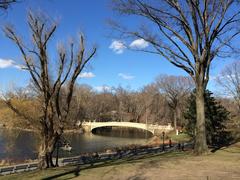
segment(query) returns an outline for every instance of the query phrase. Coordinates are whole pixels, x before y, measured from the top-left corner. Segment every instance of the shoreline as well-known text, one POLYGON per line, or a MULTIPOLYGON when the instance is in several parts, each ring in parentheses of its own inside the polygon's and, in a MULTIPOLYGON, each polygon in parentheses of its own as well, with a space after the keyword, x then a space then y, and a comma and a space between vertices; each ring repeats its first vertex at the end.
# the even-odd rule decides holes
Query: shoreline
MULTIPOLYGON (((28 132, 35 132, 36 133, 40 131, 35 129, 30 129, 18 127, 11 127, 1 126, 0 129, 13 130, 18 130, 28 132)), ((63 133, 81 133, 79 131, 81 130, 77 129, 68 129, 63 131, 65 132, 63 133)))
POLYGON ((14 179, 18 180, 27 179, 54 179, 58 178, 63 179, 79 179, 84 180, 95 179, 104 180, 121 179, 174 179, 178 180, 189 179, 232 179, 239 179, 240 175, 239 170, 239 161, 237 161, 240 157, 240 143, 235 144, 218 150, 217 152, 208 154, 201 157, 194 155, 192 151, 178 151, 154 154, 145 154, 135 157, 125 157, 121 159, 111 160, 93 164, 89 164, 80 166, 76 165, 72 165, 56 168, 47 169, 43 171, 38 170, 30 172, 22 172, 18 174, 3 176, 3 179, 14 179))
MULTIPOLYGON (((63 166, 68 165, 63 162, 64 160, 73 159, 82 159, 82 158, 90 160, 94 162, 95 158, 100 158, 101 160, 101 157, 110 158, 110 157, 114 159, 117 158, 121 158, 130 154, 137 155, 147 154, 152 153, 167 152, 171 149, 173 150, 177 150, 177 143, 175 143, 171 145, 165 144, 165 150, 163 150, 162 144, 153 145, 149 144, 132 144, 124 146, 115 147, 111 148, 106 148, 105 150, 97 152, 87 152, 79 154, 75 156, 65 157, 59 157, 59 162, 61 162, 63 166)), ((20 163, 15 163, 15 162, 3 164, 4 163, 0 163, 0 169, 18 166, 29 164, 36 164, 38 163, 38 159, 28 159, 20 163)), ((53 160, 55 161, 55 157, 53 160)))
MULTIPOLYGON (((148 142, 141 144, 132 144, 120 146, 118 146, 110 148, 106 148, 101 151, 95 152, 87 152, 81 153, 77 155, 68 157, 67 156, 63 157, 58 157, 61 159, 74 157, 85 156, 91 156, 95 154, 101 154, 105 153, 107 154, 116 153, 122 151, 134 150, 138 150, 152 148, 158 148, 162 146, 162 142, 160 141, 157 142, 151 141, 157 138, 151 137, 148 142)), ((6 159, 2 159, 0 162, 0 168, 11 166, 14 166, 29 163, 37 163, 38 159, 29 159, 23 160, 23 161, 18 163, 13 161, 10 161, 6 159)), ((169 144, 165 142, 165 146, 169 146, 169 144)), ((174 141, 172 145, 177 144, 174 141)))
POLYGON ((28 132, 38 132, 38 130, 30 129, 23 128, 17 127, 9 127, 4 126, 0 127, 0 129, 13 130, 18 130, 28 132))

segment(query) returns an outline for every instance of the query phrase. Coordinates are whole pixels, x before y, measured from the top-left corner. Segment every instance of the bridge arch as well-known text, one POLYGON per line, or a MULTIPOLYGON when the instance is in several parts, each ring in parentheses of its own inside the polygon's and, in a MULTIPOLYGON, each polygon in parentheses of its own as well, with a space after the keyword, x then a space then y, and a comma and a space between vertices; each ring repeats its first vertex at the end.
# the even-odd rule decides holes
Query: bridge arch
POLYGON ((153 130, 148 128, 148 125, 141 123, 125 122, 94 122, 90 124, 90 130, 92 133, 92 130, 97 128, 104 127, 125 127, 132 128, 141 129, 151 132, 153 135, 154 133, 154 131, 153 130))
POLYGON ((98 128, 107 127, 120 127, 131 128, 144 130, 151 133, 153 136, 154 134, 154 132, 149 129, 148 129, 145 127, 138 127, 132 126, 120 125, 122 124, 118 125, 112 125, 108 124, 110 125, 102 125, 91 127, 91 132, 94 132, 92 131, 98 128))
POLYGON ((154 133, 164 132, 162 131, 167 132, 174 130, 172 129, 174 128, 170 125, 172 124, 165 125, 147 124, 142 123, 126 122, 118 122, 114 121, 116 122, 83 122, 82 125, 83 129, 87 132, 92 132, 92 130, 97 128, 104 127, 125 127, 141 129, 151 132, 154 136, 156 134, 154 133))

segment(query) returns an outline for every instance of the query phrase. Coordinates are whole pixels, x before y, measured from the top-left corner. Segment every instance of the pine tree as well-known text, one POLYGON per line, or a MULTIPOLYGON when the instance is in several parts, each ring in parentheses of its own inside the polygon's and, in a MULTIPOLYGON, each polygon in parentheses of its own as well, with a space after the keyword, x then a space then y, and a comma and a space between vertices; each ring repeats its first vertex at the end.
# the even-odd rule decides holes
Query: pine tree
MULTIPOLYGON (((204 94, 205 102, 205 109, 206 123, 206 127, 207 141, 208 145, 216 146, 220 146, 228 144, 231 140, 231 136, 229 132, 226 131, 226 123, 229 119, 229 115, 230 113, 218 102, 216 100, 212 95, 212 93, 208 90, 206 90, 204 94)), ((195 90, 191 95, 188 100, 188 105, 186 110, 184 114, 186 121, 187 122, 185 127, 186 127, 187 132, 190 136, 195 137, 196 111, 196 105, 195 101, 196 97, 195 94, 195 90)))

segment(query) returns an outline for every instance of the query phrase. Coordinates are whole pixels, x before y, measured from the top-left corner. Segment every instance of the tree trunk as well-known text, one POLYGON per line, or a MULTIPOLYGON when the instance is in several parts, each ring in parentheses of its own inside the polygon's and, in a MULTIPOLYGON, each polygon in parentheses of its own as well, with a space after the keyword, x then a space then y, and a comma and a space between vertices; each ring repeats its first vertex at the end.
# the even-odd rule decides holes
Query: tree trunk
POLYGON ((175 109, 177 108, 173 109, 173 120, 174 130, 177 131, 177 109, 175 109))
POLYGON ((240 116, 240 99, 238 100, 237 101, 237 105, 238 109, 237 112, 238 116, 240 116))
POLYGON ((59 157, 59 143, 57 141, 56 152, 57 150, 56 155, 56 161, 55 166, 58 167, 59 167, 58 161, 59 157))
POLYGON ((52 160, 53 153, 55 149, 56 139, 55 137, 51 137, 47 138, 48 137, 44 137, 42 138, 43 140, 40 147, 38 159, 39 159, 39 168, 42 169, 48 168, 51 167, 55 167, 54 163, 53 162, 53 158, 52 160))
POLYGON ((200 155, 205 153, 208 152, 208 148, 206 139, 206 135, 205 118, 205 108, 204 91, 204 87, 202 83, 200 83, 196 85, 196 110, 197 114, 196 127, 196 131, 195 144, 194 151, 196 155, 200 155))

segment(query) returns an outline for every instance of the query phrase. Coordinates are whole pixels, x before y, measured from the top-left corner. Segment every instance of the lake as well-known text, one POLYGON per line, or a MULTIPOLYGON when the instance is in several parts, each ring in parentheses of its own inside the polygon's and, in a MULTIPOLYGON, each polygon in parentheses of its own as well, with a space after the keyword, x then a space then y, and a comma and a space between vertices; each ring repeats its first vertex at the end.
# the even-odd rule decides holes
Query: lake
MULTIPOLYGON (((82 134, 76 133, 68 133, 64 135, 65 139, 71 144, 72 148, 72 152, 65 152, 60 150, 60 157, 73 156, 78 155, 82 153, 94 152, 98 152, 103 151, 109 148, 118 147, 124 146, 132 144, 142 144, 146 143, 148 138, 152 135, 147 131, 130 128, 119 128, 114 127, 110 128, 101 128, 95 129, 93 133, 86 133, 82 134)), ((35 159, 37 158, 37 152, 39 144, 39 139, 35 133, 26 131, 16 130, 0 129, 0 160, 8 160, 14 162, 23 162, 24 160, 35 159)))

